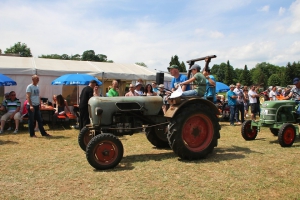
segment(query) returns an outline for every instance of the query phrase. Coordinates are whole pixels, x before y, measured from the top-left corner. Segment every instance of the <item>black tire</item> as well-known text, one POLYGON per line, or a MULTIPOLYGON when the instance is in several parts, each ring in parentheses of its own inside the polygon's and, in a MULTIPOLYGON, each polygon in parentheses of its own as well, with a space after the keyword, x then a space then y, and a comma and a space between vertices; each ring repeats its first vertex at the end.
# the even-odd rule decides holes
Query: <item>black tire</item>
POLYGON ((278 136, 279 129, 274 128, 270 128, 271 133, 275 136, 278 136))
POLYGON ((145 133, 148 140, 151 144, 158 148, 168 148, 170 147, 167 139, 167 133, 164 131, 155 131, 155 128, 160 129, 167 129, 167 127, 163 125, 162 125, 158 127, 152 127, 146 128, 145 133))
POLYGON ((83 127, 78 136, 78 141, 79 145, 83 151, 86 151, 86 147, 90 140, 96 135, 100 133, 100 131, 90 131, 87 127, 83 127))
POLYGON ((98 135, 91 139, 87 146, 86 151, 86 157, 88 161, 91 166, 98 170, 102 170, 109 169, 113 168, 118 165, 123 157, 124 150, 121 142, 115 135, 108 133, 104 133, 98 135))
POLYGON ((288 147, 292 146, 295 140, 296 136, 296 132, 295 128, 293 124, 286 123, 282 125, 283 126, 279 129, 278 136, 278 140, 281 147, 288 147))
POLYGON ((216 114, 212 112, 208 106, 199 104, 192 104, 184 108, 177 114, 172 118, 170 123, 168 127, 168 135, 167 135, 170 146, 176 155, 183 159, 191 160, 205 158, 209 153, 213 152, 214 147, 217 146, 217 141, 220 136, 219 132, 220 128, 219 121, 216 114))
POLYGON ((255 140, 255 137, 256 139, 258 133, 257 128, 256 126, 252 126, 252 129, 251 126, 251 120, 247 120, 245 121, 244 121, 241 127, 241 133, 243 138, 248 141, 251 140, 255 140))

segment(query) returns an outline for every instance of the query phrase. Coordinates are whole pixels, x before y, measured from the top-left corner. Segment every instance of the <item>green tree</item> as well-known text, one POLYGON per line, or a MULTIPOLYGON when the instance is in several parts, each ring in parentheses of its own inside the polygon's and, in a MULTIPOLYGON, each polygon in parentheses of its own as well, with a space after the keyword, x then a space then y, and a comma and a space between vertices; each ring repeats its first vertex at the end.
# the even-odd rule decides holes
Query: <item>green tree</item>
POLYGON ((61 59, 66 60, 70 60, 70 57, 66 54, 62 54, 61 57, 61 59))
POLYGON ((218 81, 221 82, 223 82, 224 84, 225 78, 225 70, 227 65, 225 64, 227 63, 221 63, 217 72, 216 76, 218 77, 218 81))
POLYGON ((21 42, 18 42, 16 43, 12 46, 11 47, 6 49, 4 52, 6 54, 10 54, 8 53, 14 54, 18 54, 22 57, 32 57, 31 51, 30 48, 27 47, 27 44, 23 43, 21 45, 21 42))
POLYGON ((83 52, 82 57, 81 57, 83 61, 100 61, 100 58, 96 56, 94 50, 87 50, 83 52))
POLYGON ((71 55, 70 58, 70 60, 81 60, 81 55, 77 54, 73 55, 71 55))
POLYGON ((145 67, 147 67, 147 65, 143 62, 136 62, 135 64, 145 67))
POLYGON ((186 72, 185 64, 183 63, 180 64, 179 59, 179 58, 176 54, 173 58, 173 55, 171 58, 171 62, 170 60, 169 66, 173 65, 177 65, 179 67, 179 71, 182 72, 186 72))
POLYGON ((246 66, 245 64, 244 69, 241 74, 240 77, 240 83, 245 86, 250 86, 252 84, 251 79, 250 72, 247 67, 247 64, 246 66))
POLYGON ((39 58, 55 59, 62 59, 62 56, 57 54, 53 54, 45 55, 41 54, 43 55, 39 56, 39 58))
POLYGON ((225 76, 224 83, 228 85, 232 84, 233 82, 234 84, 234 76, 235 78, 234 73, 233 67, 230 65, 230 63, 228 59, 225 69, 225 76))
POLYGON ((272 74, 269 78, 268 81, 268 85, 271 86, 279 86, 281 82, 281 81, 280 77, 276 74, 272 74))

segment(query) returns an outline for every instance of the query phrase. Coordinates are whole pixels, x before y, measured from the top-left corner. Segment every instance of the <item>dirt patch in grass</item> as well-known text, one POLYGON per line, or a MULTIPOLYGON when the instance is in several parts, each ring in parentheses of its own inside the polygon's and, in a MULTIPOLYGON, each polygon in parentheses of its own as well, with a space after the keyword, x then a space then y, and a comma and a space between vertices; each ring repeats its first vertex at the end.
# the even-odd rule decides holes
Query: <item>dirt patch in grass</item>
POLYGON ((240 126, 230 127, 227 122, 222 124, 221 137, 218 146, 213 153, 203 160, 191 161, 180 160, 170 149, 156 149, 148 142, 144 134, 140 133, 132 136, 125 136, 120 138, 124 146, 124 156, 120 164, 114 169, 103 171, 96 171, 88 163, 84 153, 80 148, 77 142, 78 130, 68 129, 51 130, 47 127, 48 133, 52 134, 53 138, 44 138, 37 133, 38 138, 30 138, 26 130, 21 131, 17 134, 7 133, 0 135, 0 166, 1 170, 0 187, 1 199, 296 199, 300 198, 299 186, 300 164, 299 160, 300 142, 298 138, 291 148, 281 148, 276 137, 272 135, 268 129, 263 128, 255 141, 245 141, 240 134, 240 126))

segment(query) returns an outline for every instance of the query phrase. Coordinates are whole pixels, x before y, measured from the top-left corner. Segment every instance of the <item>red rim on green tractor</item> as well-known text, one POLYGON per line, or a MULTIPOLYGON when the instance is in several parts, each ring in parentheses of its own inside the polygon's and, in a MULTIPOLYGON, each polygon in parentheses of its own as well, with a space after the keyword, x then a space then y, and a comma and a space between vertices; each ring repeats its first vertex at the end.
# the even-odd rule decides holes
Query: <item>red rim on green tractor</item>
POLYGON ((257 127, 253 126, 251 129, 251 123, 248 123, 245 128, 247 136, 250 138, 252 138, 256 136, 257 132, 257 127))
POLYGON ((285 131, 283 137, 284 143, 286 144, 290 144, 294 141, 295 137, 295 133, 293 127, 288 127, 285 131))

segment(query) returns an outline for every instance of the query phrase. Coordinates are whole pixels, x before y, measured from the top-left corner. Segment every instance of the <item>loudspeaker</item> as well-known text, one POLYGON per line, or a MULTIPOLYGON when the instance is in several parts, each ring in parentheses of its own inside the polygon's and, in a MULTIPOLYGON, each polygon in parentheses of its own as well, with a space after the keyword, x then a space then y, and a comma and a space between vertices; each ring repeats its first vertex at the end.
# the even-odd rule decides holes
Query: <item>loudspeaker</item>
POLYGON ((156 73, 156 81, 157 85, 162 84, 164 84, 164 73, 156 73))

